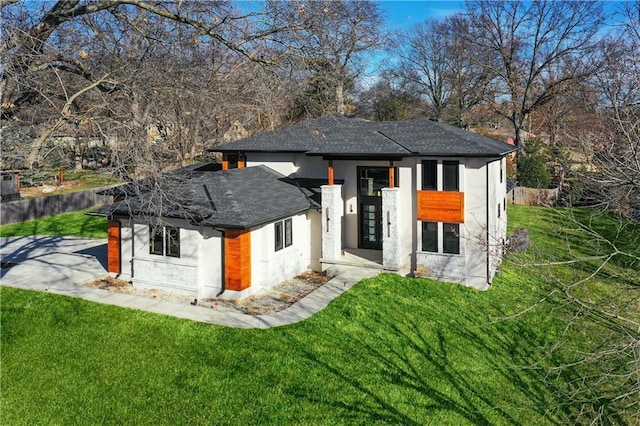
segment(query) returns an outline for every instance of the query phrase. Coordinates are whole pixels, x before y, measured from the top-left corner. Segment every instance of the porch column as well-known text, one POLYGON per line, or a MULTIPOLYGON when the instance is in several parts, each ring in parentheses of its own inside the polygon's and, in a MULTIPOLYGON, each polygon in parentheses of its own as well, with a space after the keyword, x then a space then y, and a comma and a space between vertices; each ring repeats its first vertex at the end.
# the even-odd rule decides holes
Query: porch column
POLYGON ((344 205, 342 197, 342 185, 321 185, 322 207, 322 258, 329 260, 339 260, 342 254, 342 223, 344 212, 344 205))
POLYGON ((382 188, 382 226, 383 234, 382 238, 383 244, 383 268, 390 270, 398 270, 400 266, 400 206, 400 190, 397 188, 382 188))

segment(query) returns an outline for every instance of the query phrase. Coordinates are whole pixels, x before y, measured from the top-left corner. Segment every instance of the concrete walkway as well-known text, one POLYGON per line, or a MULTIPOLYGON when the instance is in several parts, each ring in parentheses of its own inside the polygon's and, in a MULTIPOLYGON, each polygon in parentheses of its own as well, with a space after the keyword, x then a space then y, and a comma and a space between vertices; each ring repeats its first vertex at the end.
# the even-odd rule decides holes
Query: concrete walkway
POLYGON ((83 285, 106 275, 106 240, 50 236, 0 237, 0 256, 3 266, 0 272, 0 285, 53 293, 87 300, 207 323, 237 328, 268 328, 295 323, 308 318, 325 307, 331 301, 361 279, 377 275, 381 271, 352 268, 341 268, 339 274, 321 287, 288 308, 277 313, 254 316, 223 308, 218 309, 187 305, 89 287, 83 285))

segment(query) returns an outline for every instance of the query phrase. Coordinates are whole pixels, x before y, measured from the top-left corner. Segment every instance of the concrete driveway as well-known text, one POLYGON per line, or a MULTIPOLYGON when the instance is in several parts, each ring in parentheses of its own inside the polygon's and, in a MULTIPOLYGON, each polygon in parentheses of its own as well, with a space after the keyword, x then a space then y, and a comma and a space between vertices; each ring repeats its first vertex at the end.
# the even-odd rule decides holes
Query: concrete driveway
POLYGON ((67 287, 86 283, 106 275, 107 250, 106 239, 92 239, 71 237, 49 236, 27 236, 25 237, 8 237, 0 238, 0 258, 2 265, 0 272, 0 280, 3 285, 11 286, 42 291, 60 286, 67 287))

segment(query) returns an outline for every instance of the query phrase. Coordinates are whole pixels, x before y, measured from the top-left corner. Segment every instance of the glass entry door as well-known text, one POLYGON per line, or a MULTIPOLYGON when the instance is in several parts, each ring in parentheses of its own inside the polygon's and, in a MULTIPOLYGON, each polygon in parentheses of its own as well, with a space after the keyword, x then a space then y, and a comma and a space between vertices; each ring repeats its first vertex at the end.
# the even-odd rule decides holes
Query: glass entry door
POLYGON ((359 184, 358 195, 358 222, 359 248, 381 250, 382 248, 382 195, 381 190, 389 185, 389 169, 386 167, 358 167, 358 180, 359 184))

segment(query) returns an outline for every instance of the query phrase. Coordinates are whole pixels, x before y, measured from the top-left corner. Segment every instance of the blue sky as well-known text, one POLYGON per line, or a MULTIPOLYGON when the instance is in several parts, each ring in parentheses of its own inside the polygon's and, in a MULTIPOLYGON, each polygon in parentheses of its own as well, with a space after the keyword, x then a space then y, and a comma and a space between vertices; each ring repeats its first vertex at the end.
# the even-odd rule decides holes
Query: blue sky
POLYGON ((441 19, 446 16, 451 15, 464 9, 464 1, 457 1, 453 0, 449 1, 413 0, 415 1, 397 0, 386 0, 378 2, 387 15, 388 24, 393 28, 404 28, 427 19, 441 19))

